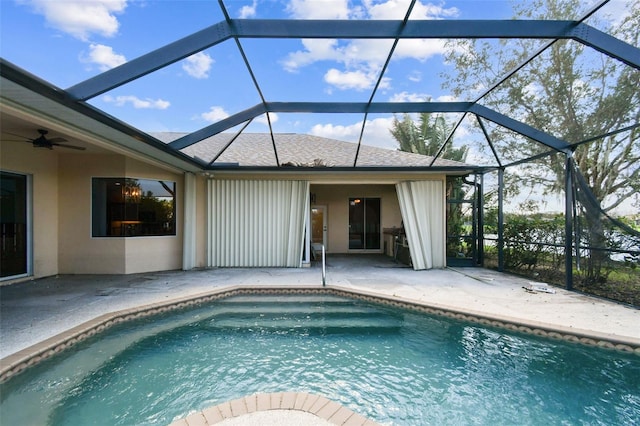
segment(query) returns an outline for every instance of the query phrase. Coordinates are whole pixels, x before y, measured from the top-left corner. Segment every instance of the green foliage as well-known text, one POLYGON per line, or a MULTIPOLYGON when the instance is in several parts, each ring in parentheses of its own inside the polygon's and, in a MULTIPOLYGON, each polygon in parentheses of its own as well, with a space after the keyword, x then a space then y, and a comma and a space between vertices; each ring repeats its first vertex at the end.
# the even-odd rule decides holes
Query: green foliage
POLYGON ((536 268, 542 260, 556 269, 560 268, 564 259, 563 251, 564 243, 564 215, 553 215, 536 213, 529 215, 515 214, 507 215, 504 228, 505 242, 505 268, 514 270, 525 269, 530 271, 536 268))
MULTIPOLYGON (((400 151, 408 152, 435 157, 446 142, 452 128, 446 121, 443 115, 426 113, 420 113, 417 122, 413 120, 409 114, 404 114, 401 121, 395 116, 391 133, 398 142, 400 151)), ((446 159, 464 162, 467 152, 467 147, 453 148, 450 140, 442 150, 441 157, 446 159)))

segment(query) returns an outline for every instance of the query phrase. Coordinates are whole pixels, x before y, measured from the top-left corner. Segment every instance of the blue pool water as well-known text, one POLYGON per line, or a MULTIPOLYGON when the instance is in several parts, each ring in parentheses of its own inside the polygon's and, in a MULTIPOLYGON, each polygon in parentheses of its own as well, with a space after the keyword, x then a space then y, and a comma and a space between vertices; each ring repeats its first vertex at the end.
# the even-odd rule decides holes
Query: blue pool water
POLYGON ((167 424, 192 412, 229 400, 261 392, 301 391, 320 394, 380 423, 403 425, 576 425, 640 424, 640 356, 505 332, 468 323, 331 296, 237 296, 193 309, 121 325, 23 373, 0 387, 0 425, 116 425, 167 424))

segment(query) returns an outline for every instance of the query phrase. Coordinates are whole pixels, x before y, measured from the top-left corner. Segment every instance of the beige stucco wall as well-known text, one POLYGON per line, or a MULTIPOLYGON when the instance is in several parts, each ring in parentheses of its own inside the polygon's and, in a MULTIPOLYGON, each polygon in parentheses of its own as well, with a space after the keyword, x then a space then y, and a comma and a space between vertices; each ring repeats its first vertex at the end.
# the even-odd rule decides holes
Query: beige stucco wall
POLYGON ((133 159, 126 159, 126 177, 171 181, 176 182, 176 236, 140 237, 126 238, 126 260, 125 273, 134 273, 164 270, 174 270, 182 268, 182 250, 184 189, 184 179, 182 174, 173 173, 133 159))
POLYGON ((181 216, 182 196, 182 175, 174 173, 119 155, 70 155, 60 156, 59 174, 60 178, 60 215, 59 228, 61 237, 59 241, 59 273, 66 274, 121 274, 180 269, 182 262, 181 216), (112 237, 91 237, 91 181, 92 177, 124 177, 175 181, 177 194, 177 236, 116 238, 112 237))
POLYGON ((32 268, 34 277, 43 277, 58 273, 58 203, 58 156, 54 152, 44 149, 35 149, 29 144, 17 142, 0 141, 0 170, 32 176, 33 248, 33 261, 32 268))
POLYGON ((60 204, 60 210, 59 229, 60 233, 59 248, 59 274, 88 274, 92 273, 105 274, 111 273, 120 274, 126 272, 124 256, 126 240, 119 238, 91 238, 91 177, 122 177, 125 173, 124 157, 119 155, 66 154, 60 156, 59 178, 60 182, 59 194, 60 204))
MULTIPOLYGON (((322 205, 327 206, 327 252, 332 253, 350 253, 348 246, 349 226, 349 198, 362 197, 381 198, 381 224, 383 228, 399 227, 402 221, 400 209, 394 184, 373 184, 353 185, 313 184, 310 189, 311 193, 315 194, 316 200, 315 205, 322 205)), ((380 253, 384 247, 382 240, 380 253)))

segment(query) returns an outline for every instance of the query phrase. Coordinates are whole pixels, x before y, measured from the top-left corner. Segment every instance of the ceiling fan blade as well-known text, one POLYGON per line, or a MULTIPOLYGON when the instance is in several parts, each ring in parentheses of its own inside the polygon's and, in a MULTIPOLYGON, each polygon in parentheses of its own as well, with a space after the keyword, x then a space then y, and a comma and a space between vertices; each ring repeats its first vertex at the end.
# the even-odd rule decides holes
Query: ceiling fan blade
POLYGON ((78 146, 65 144, 55 143, 50 144, 56 146, 63 148, 66 148, 78 150, 86 150, 86 147, 84 147, 78 146))
POLYGON ((8 132, 2 132, 5 134, 21 138, 22 140, 31 142, 35 139, 25 137, 22 135, 12 133, 8 132))
POLYGON ((59 137, 55 137, 57 138, 46 139, 51 143, 54 144, 62 142, 66 142, 67 140, 63 138, 59 137))

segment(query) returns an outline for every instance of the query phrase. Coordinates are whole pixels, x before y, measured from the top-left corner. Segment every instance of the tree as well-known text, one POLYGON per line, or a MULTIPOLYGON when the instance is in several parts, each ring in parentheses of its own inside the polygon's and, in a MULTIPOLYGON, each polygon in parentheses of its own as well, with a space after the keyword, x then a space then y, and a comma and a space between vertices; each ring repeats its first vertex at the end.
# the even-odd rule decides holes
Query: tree
MULTIPOLYGON (((435 115, 428 113, 420 113, 417 122, 413 120, 410 114, 404 114, 401 121, 395 116, 390 132, 398 142, 400 151, 415 153, 430 156, 435 156, 444 144, 452 128, 446 121, 443 115, 439 114, 435 115)), ((465 161, 467 151, 466 147, 456 148, 451 147, 450 141, 441 153, 441 158, 457 161, 465 161)))
MULTIPOLYGON (((572 40, 560 40, 482 99, 481 103, 575 145, 574 158, 576 167, 584 177, 588 187, 604 212, 610 212, 626 200, 640 193, 640 132, 638 128, 589 141, 589 139, 638 123, 640 116, 640 71, 572 40)), ((449 63, 455 64, 458 72, 445 75, 446 85, 456 97, 468 92, 468 87, 486 87, 487 82, 495 81, 502 70, 513 69, 540 48, 540 40, 506 40, 496 43, 479 40, 450 41, 446 58, 449 63)), ((564 190, 564 155, 550 155, 529 164, 518 171, 518 177, 532 184, 543 184, 547 192, 564 190)), ((515 17, 522 19, 565 19, 578 16, 582 1, 576 0, 535 0, 515 6, 515 17)), ((587 22, 637 47, 640 31, 640 1, 634 0, 627 5, 629 13, 619 22, 596 22, 592 20, 587 22)), ((592 209, 584 213, 589 225, 589 244, 593 247, 604 248, 605 243, 601 211, 592 209)), ((536 155, 548 149, 533 143, 521 143, 515 148, 506 144, 498 144, 499 153, 508 161, 517 152, 519 157, 536 155)), ((603 255, 596 251, 591 254, 589 273, 591 281, 600 279, 600 268, 603 255)), ((504 140, 508 132, 498 127, 491 132, 491 138, 497 141, 504 140)))

